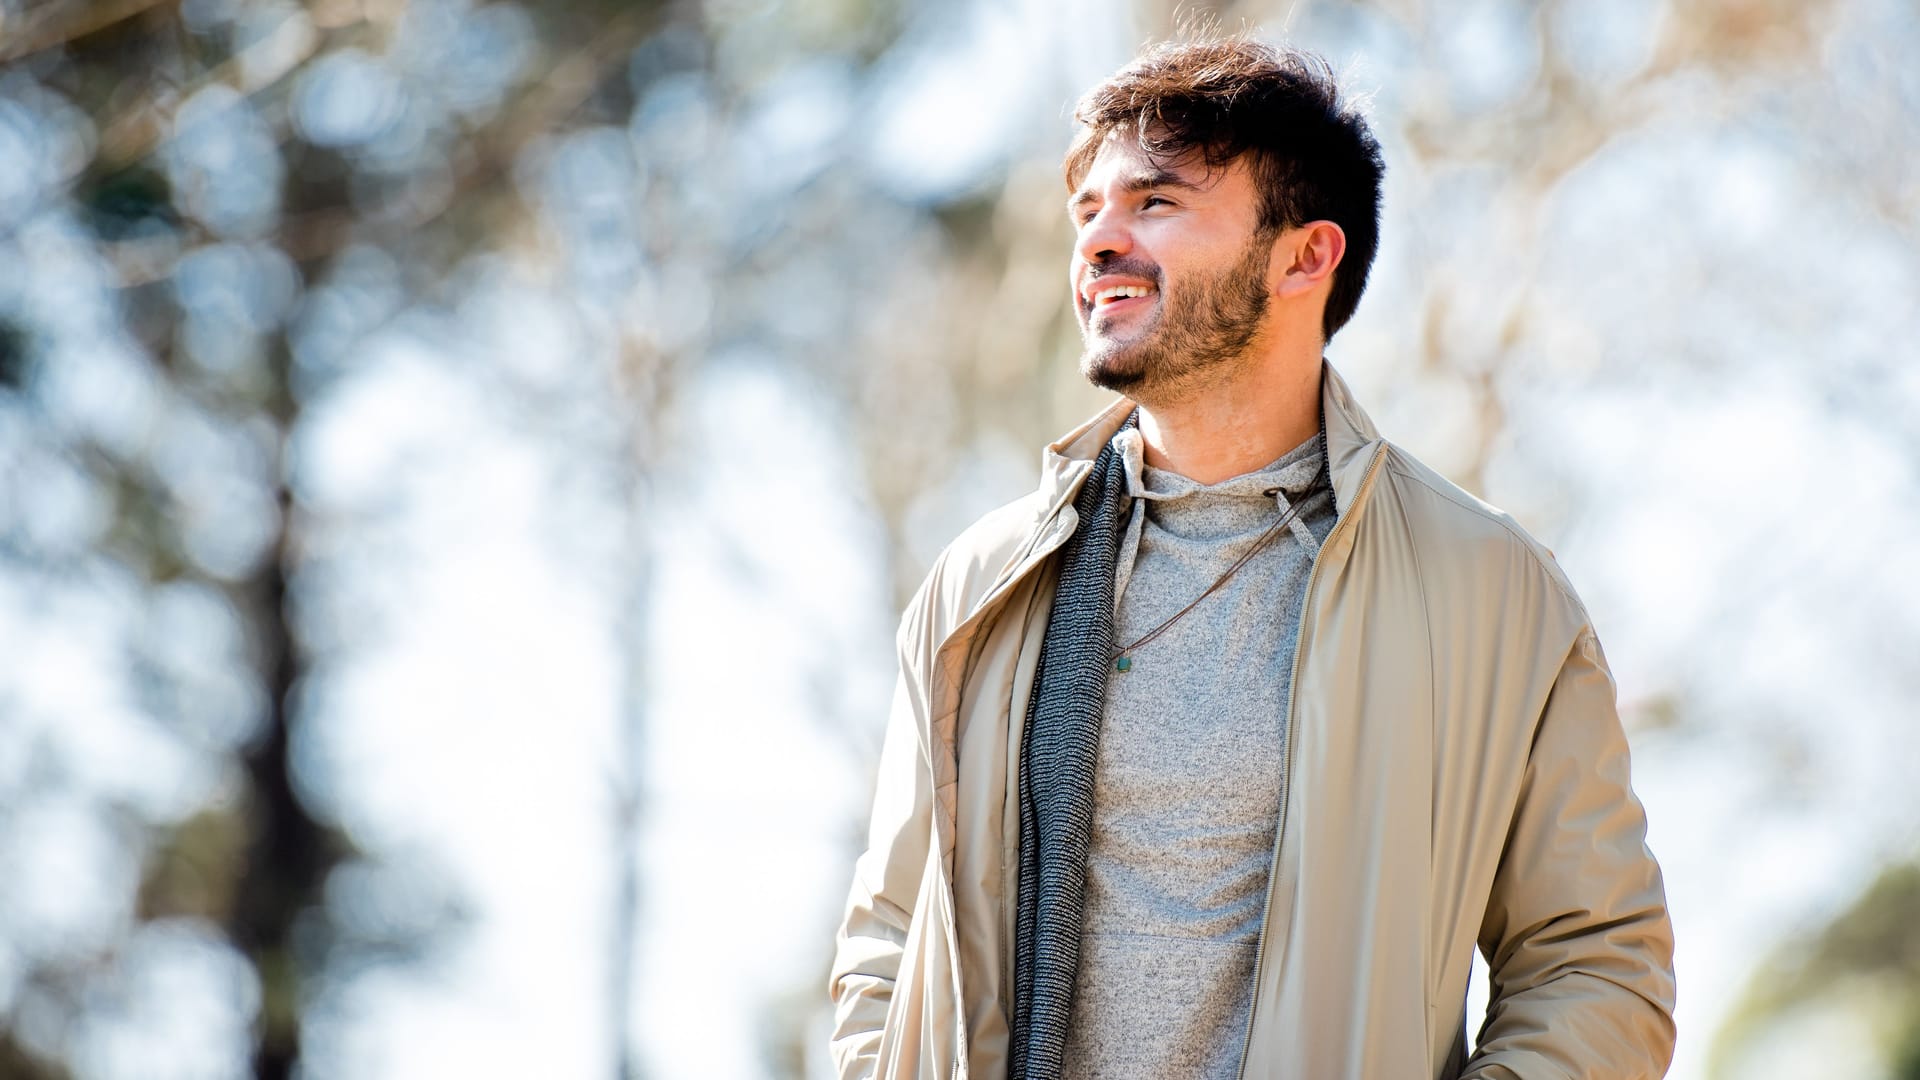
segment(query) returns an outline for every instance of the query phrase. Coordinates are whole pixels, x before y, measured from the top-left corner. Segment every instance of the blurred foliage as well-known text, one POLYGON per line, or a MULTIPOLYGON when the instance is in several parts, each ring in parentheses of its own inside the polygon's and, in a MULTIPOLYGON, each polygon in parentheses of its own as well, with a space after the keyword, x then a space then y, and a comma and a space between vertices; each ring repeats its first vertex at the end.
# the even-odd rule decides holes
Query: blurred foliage
MULTIPOLYGON (((141 865, 127 912, 76 943, 35 939, 32 924, 1 927, 24 962, 5 1001, 7 1076, 58 1072, 62 1058, 86 1062, 88 1075, 125 1075, 138 1061, 100 1057, 92 1016, 111 1026, 117 980, 140 977, 115 955, 140 938, 139 923, 199 925, 207 948, 239 950, 250 969, 258 1011, 237 1018, 258 1076, 289 1076, 300 1059, 300 1014, 329 984, 377 964, 411 962, 461 923, 461 901, 430 887, 426 908, 367 923, 340 907, 340 875, 421 873, 368 858, 301 794, 293 752, 297 686, 322 656, 306 648, 291 578, 313 564, 301 555, 303 513, 286 458, 305 402, 325 386, 312 364, 298 376, 301 292, 351 249, 383 248, 410 286, 429 291, 462 258, 493 243, 500 216, 519 202, 508 168, 530 139, 630 108, 620 63, 665 17, 663 4, 585 3, 531 10, 509 4, 55 3, 0 8, 0 96, 9 170, 37 161, 0 207, 10 257, 34 267, 0 318, 0 384, 11 390, 6 430, 92 491, 104 519, 72 536, 39 537, 13 519, 5 549, 8 578, 46 596, 106 572, 131 571, 118 587, 132 638, 123 663, 140 712, 165 726, 168 751, 193 755, 202 793, 154 807, 106 789, 96 796, 141 865), (131 409, 91 427, 86 414, 139 387, 131 409), (184 604, 182 637, 136 633, 184 604), (413 84, 409 92, 377 69, 384 52, 413 84), (101 351, 133 352, 132 368, 100 368, 101 351), (96 326, 77 315, 91 301, 101 312, 96 326), (233 651, 205 653, 206 633, 233 651)), ((60 797, 71 782, 59 766, 36 782, 0 787, 9 813, 60 797)), ((47 728, 38 760, 60 759, 47 728)), ((80 632, 121 636, 110 622, 80 632)))
POLYGON ((1854 903, 1817 931, 1786 942, 1761 963, 1747 991, 1716 1038, 1715 1076, 1733 1076, 1736 1055, 1763 1031, 1789 1018, 1794 1012, 1837 1000, 1846 1011, 1855 999, 1872 1002, 1866 1026, 1879 1037, 1893 1080, 1920 1078, 1920 863, 1903 863, 1887 867, 1854 903))

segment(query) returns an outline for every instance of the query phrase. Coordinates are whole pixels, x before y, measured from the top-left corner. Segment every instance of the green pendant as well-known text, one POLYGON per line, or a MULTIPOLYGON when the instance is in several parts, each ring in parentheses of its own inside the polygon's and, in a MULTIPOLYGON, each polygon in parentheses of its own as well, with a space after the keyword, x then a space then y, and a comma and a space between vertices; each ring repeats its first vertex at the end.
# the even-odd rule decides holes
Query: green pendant
POLYGON ((1129 671, 1132 665, 1131 657, 1122 655, 1115 660, 1115 666, 1116 670, 1123 673, 1129 671))

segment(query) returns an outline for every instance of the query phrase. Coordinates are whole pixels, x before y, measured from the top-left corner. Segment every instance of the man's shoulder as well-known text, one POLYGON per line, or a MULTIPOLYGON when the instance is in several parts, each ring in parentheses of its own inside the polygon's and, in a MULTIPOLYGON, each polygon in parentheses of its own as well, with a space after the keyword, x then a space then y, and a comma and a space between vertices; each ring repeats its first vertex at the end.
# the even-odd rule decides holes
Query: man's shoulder
POLYGON ((1039 483, 1020 496, 980 516, 940 551, 902 621, 903 645, 913 640, 924 646, 942 641, 980 606, 983 600, 1042 539, 1042 531, 1064 515, 1070 526, 1074 514, 1068 506, 1104 444, 1135 407, 1125 398, 1116 398, 1097 413, 1043 450, 1039 483))
POLYGON ((1390 443, 1385 465, 1393 477, 1398 502, 1412 536, 1419 559, 1436 571, 1473 577, 1516 574, 1545 577, 1559 599, 1585 619, 1584 605, 1550 550, 1521 525, 1510 513, 1461 488, 1397 444, 1390 443))
POLYGON ((937 561, 953 567, 965 567, 968 573, 996 576, 1026 549, 1053 509, 1052 503, 1043 491, 1031 490, 983 514, 958 534, 946 547, 937 561))
POLYGON ((936 638, 942 638, 965 618, 1029 548, 1054 506, 1043 491, 1033 490, 984 514, 964 529, 936 556, 908 612, 909 620, 920 623, 936 638))

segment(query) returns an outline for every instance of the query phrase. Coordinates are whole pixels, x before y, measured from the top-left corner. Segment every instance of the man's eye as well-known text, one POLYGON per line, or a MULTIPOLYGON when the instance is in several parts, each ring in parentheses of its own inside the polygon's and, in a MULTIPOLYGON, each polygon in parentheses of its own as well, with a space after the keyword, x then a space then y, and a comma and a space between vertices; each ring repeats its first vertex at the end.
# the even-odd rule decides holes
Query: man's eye
POLYGON ((1152 206, 1157 204, 1168 205, 1172 205, 1170 200, 1158 195, 1149 195, 1142 203, 1143 208, 1152 206))

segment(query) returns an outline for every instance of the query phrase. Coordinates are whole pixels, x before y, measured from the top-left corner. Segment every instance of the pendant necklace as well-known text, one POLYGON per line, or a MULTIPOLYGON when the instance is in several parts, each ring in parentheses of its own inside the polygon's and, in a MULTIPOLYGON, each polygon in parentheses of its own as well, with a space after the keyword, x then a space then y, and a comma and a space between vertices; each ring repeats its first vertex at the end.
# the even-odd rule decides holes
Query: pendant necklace
MULTIPOLYGON (((1121 673, 1131 671, 1133 659, 1129 654, 1154 640, 1225 584, 1232 576, 1255 556, 1273 543, 1287 526, 1298 514, 1327 470, 1327 460, 1323 452, 1321 466, 1307 486, 1301 499, 1293 503, 1255 542, 1252 547, 1235 562, 1208 588, 1185 607, 1138 639, 1122 647, 1112 655, 1114 670, 1121 673)), ((1275 487, 1264 494, 1277 495, 1281 489, 1275 487)))

